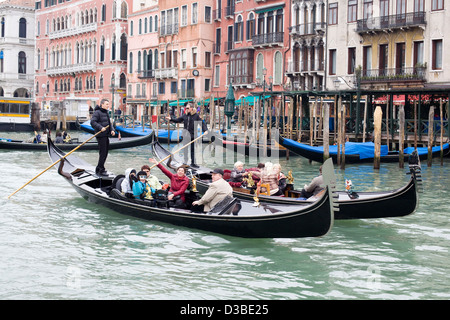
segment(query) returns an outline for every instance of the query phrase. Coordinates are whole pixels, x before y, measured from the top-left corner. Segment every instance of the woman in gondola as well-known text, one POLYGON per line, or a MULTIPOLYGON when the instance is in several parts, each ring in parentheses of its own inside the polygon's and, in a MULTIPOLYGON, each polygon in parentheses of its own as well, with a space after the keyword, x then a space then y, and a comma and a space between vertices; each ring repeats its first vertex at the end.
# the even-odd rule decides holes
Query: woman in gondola
POLYGON ((168 198, 169 202, 169 206, 177 208, 186 208, 185 200, 185 196, 184 194, 187 189, 189 185, 189 180, 186 174, 186 168, 182 166, 177 168, 176 174, 171 173, 170 171, 156 161, 155 159, 149 158, 150 163, 158 164, 157 166, 170 180, 170 186, 168 198))

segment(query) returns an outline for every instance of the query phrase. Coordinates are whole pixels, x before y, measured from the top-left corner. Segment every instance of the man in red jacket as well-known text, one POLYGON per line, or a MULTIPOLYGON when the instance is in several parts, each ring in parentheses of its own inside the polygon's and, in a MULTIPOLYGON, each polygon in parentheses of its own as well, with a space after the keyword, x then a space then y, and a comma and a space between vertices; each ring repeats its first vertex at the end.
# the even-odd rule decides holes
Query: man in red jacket
MULTIPOLYGON (((157 164, 157 166, 170 180, 170 187, 168 199, 172 207, 179 208, 186 208, 185 201, 185 196, 184 194, 189 185, 189 180, 186 174, 186 170, 183 166, 178 168, 176 174, 172 173, 163 166, 161 164, 157 164)), ((156 164, 158 162, 154 159, 150 158, 149 161, 156 164)))

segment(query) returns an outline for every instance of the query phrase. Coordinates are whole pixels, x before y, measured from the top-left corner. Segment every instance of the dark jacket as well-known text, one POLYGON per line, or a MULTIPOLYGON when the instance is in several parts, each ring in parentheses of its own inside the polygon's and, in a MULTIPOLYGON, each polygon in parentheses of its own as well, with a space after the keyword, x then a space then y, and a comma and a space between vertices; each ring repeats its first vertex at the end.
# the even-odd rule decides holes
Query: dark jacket
POLYGON ((202 129, 203 132, 208 131, 206 123, 202 120, 198 114, 197 112, 193 115, 190 113, 187 114, 184 114, 177 118, 171 118, 170 122, 171 121, 176 123, 180 123, 183 122, 184 128, 185 129, 190 133, 193 138, 194 136, 194 132, 196 131, 195 122, 197 121, 201 121, 202 129))
POLYGON ((109 117, 108 110, 102 108, 98 106, 96 106, 94 110, 94 112, 91 119, 91 125, 96 133, 100 131, 104 127, 108 126, 109 124, 109 128, 104 132, 97 135, 97 137, 108 137, 113 129, 111 126, 110 118, 109 117))

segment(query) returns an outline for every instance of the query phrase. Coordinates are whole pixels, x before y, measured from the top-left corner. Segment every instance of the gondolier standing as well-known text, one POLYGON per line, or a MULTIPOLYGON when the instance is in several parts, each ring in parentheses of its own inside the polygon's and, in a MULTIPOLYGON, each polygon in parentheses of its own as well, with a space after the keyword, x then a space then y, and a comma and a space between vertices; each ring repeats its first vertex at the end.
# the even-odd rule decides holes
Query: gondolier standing
MULTIPOLYGON (((195 138, 195 134, 198 122, 201 122, 202 132, 206 132, 208 131, 206 123, 201 119, 192 103, 188 102, 186 106, 185 111, 186 113, 177 118, 166 117, 167 120, 177 123, 183 122, 184 127, 183 136, 183 142, 186 144, 192 142, 195 138)), ((195 147, 193 142, 190 147, 191 166, 198 169, 198 165, 195 162, 195 147)), ((184 157, 186 164, 187 162, 187 152, 184 157)))
POLYGON ((104 165, 108 155, 109 145, 109 138, 110 134, 115 137, 115 132, 111 125, 109 114, 110 106, 108 99, 102 99, 100 105, 95 107, 94 112, 91 119, 91 125, 94 129, 96 133, 101 131, 96 138, 98 143, 99 149, 99 156, 98 163, 96 169, 96 175, 108 175, 105 169, 104 165), (105 127, 110 126, 107 128, 105 127))

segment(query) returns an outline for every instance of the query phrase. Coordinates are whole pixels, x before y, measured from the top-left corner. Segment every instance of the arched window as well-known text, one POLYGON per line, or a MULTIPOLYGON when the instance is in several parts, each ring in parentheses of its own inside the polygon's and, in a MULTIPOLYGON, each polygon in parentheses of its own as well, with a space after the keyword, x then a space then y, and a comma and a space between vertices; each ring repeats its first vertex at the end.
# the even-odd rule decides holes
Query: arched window
POLYGON ((121 17, 122 19, 126 19, 127 17, 127 4, 124 0, 121 4, 121 17))
POLYGON ((274 84, 281 84, 282 82, 282 55, 280 51, 278 51, 275 53, 274 62, 274 84))
POLYGON ((130 74, 133 73, 133 54, 134 53, 130 52, 129 57, 129 63, 128 61, 129 67, 129 72, 130 74))
POLYGON ((124 73, 123 72, 120 76, 120 80, 119 85, 120 88, 126 88, 126 77, 124 73))
POLYGON ((103 36, 101 40, 100 51, 100 62, 103 62, 105 59, 105 39, 103 36))
POLYGON ((125 61, 127 60, 127 39, 126 34, 122 34, 121 38, 120 49, 120 60, 125 61))
POLYGON ((112 40, 111 56, 111 60, 116 60, 116 39, 115 35, 113 35, 112 40))
POLYGON ((0 35, 1 37, 5 37, 5 18, 3 17, 2 16, 1 20, 0 24, 1 23, 0 35))
POLYGON ((137 66, 138 72, 142 71, 141 64, 141 53, 142 52, 138 51, 137 66))
POLYGON ((152 32, 153 28, 153 19, 151 15, 149 18, 149 32, 152 32))
POLYGON ((256 68, 256 78, 261 80, 260 81, 264 80, 263 79, 263 76, 264 60, 262 53, 259 53, 257 57, 256 68))
POLYGON ((26 56, 25 52, 21 51, 18 55, 18 73, 21 74, 26 74, 26 56))
POLYGON ((27 22, 25 18, 21 18, 19 21, 19 38, 26 38, 27 28, 27 22))
POLYGON ((235 34, 234 36, 235 42, 238 41, 243 41, 243 28, 244 30, 243 24, 243 20, 242 15, 238 15, 236 19, 235 26, 235 34))

